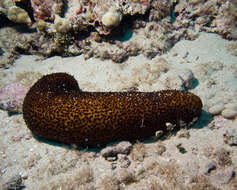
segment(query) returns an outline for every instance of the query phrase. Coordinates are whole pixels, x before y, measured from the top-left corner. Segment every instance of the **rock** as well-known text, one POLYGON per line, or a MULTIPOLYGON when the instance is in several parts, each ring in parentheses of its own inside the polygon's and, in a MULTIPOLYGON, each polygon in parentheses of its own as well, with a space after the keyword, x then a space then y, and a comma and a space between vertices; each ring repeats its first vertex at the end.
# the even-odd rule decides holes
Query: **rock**
POLYGON ((118 154, 129 154, 132 148, 132 144, 130 142, 126 141, 123 141, 114 146, 109 146, 103 149, 102 149, 101 154, 106 160, 109 157, 117 157, 118 154))
POLYGON ((224 109, 224 104, 220 103, 221 104, 217 104, 209 108, 208 112, 212 115, 217 115, 221 113, 224 109))
POLYGON ((237 116, 237 110, 232 109, 228 108, 226 109, 224 109, 221 114, 222 114, 223 117, 227 119, 232 119, 237 116))

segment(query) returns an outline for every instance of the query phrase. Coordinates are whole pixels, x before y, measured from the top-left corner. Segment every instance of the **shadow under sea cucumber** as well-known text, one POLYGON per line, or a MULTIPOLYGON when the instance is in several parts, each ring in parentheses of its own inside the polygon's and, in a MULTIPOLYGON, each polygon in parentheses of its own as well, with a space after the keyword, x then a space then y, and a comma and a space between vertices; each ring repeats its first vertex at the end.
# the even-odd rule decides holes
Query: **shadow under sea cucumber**
POLYGON ((83 147, 95 147, 99 145, 103 145, 116 140, 132 140, 139 139, 155 135, 155 132, 161 130, 165 132, 168 130, 167 123, 180 126, 188 126, 194 123, 200 115, 202 110, 202 102, 199 97, 189 92, 173 90, 167 90, 155 92, 84 92, 80 90, 77 82, 74 77, 66 73, 52 73, 54 74, 45 75, 34 84, 27 93, 24 99, 23 106, 23 116, 26 124, 33 134, 44 139, 69 144, 77 144, 83 147))

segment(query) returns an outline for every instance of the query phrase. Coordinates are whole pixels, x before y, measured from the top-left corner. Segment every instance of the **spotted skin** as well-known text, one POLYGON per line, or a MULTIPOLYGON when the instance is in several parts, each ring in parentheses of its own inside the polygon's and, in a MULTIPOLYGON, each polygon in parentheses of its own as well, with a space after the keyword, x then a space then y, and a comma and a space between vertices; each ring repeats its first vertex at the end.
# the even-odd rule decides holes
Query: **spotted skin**
POLYGON ((172 90, 167 90, 156 92, 83 92, 80 90, 76 80, 71 76, 65 73, 53 73, 45 76, 35 83, 28 92, 24 100, 23 107, 23 116, 26 124, 33 134, 47 140, 70 144, 77 144, 81 146, 93 147, 111 142, 117 140, 132 140, 139 139, 155 135, 156 131, 161 130, 165 132, 168 130, 166 124, 169 123, 178 125, 180 120, 187 124, 192 123, 193 119, 200 116, 202 108, 202 103, 199 97, 191 93, 187 92, 172 90))

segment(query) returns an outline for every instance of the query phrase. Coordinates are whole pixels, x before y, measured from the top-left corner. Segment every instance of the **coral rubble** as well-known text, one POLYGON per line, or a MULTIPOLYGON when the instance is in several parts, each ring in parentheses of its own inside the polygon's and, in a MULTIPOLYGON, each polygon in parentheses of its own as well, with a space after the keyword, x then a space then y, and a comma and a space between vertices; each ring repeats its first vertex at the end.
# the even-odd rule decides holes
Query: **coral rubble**
POLYGON ((200 31, 215 32, 221 35, 226 38, 231 39, 237 39, 237 30, 236 26, 237 18, 237 5, 236 1, 232 0, 222 0, 224 1, 216 0, 197 0, 193 1, 185 0, 180 0, 175 7, 175 13, 177 16, 175 24, 176 28, 181 30, 185 27, 190 27, 190 26, 196 30, 200 31))
MULTIPOLYGON (((93 56, 103 59, 111 59, 115 62, 122 62, 131 56, 142 54, 151 59, 157 55, 162 54, 166 51, 179 40, 183 38, 192 40, 197 38, 199 31, 215 32, 229 39, 237 39, 237 29, 235 24, 237 20, 237 5, 235 1, 231 0, 197 0, 193 1, 185 0, 172 1, 166 0, 135 0, 131 1, 127 0, 113 0, 109 1, 103 0, 45 0, 2 0, 0 3, 0 14, 16 24, 20 23, 28 25, 34 32, 27 41, 27 48, 23 53, 38 54, 45 56, 57 55, 66 56, 84 54, 86 59, 93 56), (143 44, 138 42, 143 40, 143 44)), ((25 39, 18 39, 18 43, 13 43, 14 52, 19 52, 19 48, 15 48, 18 44, 24 44, 25 39)), ((26 34, 22 33, 23 37, 26 34)))

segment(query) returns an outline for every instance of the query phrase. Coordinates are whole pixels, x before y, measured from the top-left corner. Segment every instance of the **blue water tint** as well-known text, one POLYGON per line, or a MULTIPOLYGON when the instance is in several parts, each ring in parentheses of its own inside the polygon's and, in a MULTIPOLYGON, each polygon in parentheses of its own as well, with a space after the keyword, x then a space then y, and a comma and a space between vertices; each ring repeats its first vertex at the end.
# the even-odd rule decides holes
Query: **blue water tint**
POLYGON ((126 41, 127 41, 131 39, 133 35, 133 33, 132 29, 128 29, 124 32, 123 36, 118 40, 123 42, 126 41))

